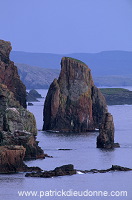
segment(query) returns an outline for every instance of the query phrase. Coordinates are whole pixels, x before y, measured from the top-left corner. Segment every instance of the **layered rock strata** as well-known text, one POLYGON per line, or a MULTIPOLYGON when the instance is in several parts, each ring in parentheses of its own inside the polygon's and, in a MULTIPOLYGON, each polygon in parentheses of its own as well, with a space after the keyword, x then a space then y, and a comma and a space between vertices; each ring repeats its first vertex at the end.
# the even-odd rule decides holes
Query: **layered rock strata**
POLYGON ((0 173, 11 173, 27 171, 34 171, 38 172, 43 171, 40 168, 36 167, 26 167, 28 166, 24 164, 23 160, 25 156, 26 149, 22 146, 15 146, 12 145, 8 146, 0 146, 0 173))
POLYGON ((8 173, 20 171, 23 171, 24 168, 26 168, 25 163, 24 165, 23 160, 24 158, 26 149, 22 146, 4 146, 0 147, 0 173, 8 173))

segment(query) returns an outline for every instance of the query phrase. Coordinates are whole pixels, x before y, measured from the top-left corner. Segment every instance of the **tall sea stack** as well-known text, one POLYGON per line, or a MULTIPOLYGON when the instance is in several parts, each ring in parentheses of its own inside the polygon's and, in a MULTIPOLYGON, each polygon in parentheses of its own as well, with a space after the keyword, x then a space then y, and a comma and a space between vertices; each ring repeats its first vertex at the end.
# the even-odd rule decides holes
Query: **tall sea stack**
MULTIPOLYGON (((103 124, 106 123, 106 116, 108 113, 108 111, 105 99, 99 89, 95 86, 91 75, 91 71, 86 64, 78 60, 71 58, 67 57, 63 57, 61 63, 61 71, 58 79, 59 80, 55 79, 50 86, 48 93, 46 97, 44 108, 44 121, 43 130, 47 130, 67 132, 81 132, 92 131, 96 129, 96 128, 101 130, 101 135, 103 132, 103 124)), ((111 142, 111 148, 114 143, 114 124, 112 124, 110 131, 109 129, 109 134, 107 138, 107 143, 111 142), (112 136, 112 141, 111 139, 112 136)), ((97 147, 107 148, 109 146, 105 144, 105 140, 100 144, 99 140, 97 143, 97 147)))

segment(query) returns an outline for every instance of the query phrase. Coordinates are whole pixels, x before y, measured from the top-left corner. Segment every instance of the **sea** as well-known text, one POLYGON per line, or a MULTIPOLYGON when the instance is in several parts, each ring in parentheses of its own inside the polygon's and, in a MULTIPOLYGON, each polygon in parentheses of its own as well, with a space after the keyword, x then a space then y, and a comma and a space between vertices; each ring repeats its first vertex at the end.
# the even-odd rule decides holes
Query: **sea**
MULTIPOLYGON (((34 106, 28 106, 28 110, 35 114, 37 124, 38 132, 37 140, 39 141, 39 144, 46 154, 54 158, 39 159, 25 162, 28 166, 37 166, 45 170, 52 170, 56 167, 68 164, 73 164, 76 170, 78 169, 78 174, 70 176, 63 176, 51 178, 39 178, 25 177, 25 173, 7 174, 0 175, 0 200, 37 200, 41 199, 48 200, 119 200, 132 200, 132 171, 124 172, 115 171, 117 172, 83 174, 79 170, 102 169, 107 169, 114 165, 120 165, 120 166, 132 168, 132 105, 116 105, 108 106, 109 112, 113 115, 115 126, 115 142, 120 143, 120 148, 116 148, 112 150, 104 150, 96 148, 96 139, 98 135, 97 131, 93 132, 73 134, 55 133, 42 131, 43 121, 43 109, 44 101, 48 90, 37 90, 44 97, 38 101, 40 102, 33 102, 34 106), (57 149, 70 149, 72 150, 62 151, 57 149)), ((127 87, 127 89, 132 90, 132 87, 127 87)))

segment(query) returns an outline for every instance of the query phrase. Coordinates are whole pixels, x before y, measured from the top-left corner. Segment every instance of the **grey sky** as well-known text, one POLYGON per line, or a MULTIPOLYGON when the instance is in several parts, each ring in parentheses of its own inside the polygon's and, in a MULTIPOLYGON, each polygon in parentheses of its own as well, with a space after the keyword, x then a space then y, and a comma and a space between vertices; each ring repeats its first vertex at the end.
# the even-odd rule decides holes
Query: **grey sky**
POLYGON ((14 50, 34 52, 66 53, 81 52, 85 53, 94 52, 98 52, 108 50, 121 50, 132 51, 132 0, 0 0, 1 9, 0 16, 0 38, 6 40, 11 41, 14 50))

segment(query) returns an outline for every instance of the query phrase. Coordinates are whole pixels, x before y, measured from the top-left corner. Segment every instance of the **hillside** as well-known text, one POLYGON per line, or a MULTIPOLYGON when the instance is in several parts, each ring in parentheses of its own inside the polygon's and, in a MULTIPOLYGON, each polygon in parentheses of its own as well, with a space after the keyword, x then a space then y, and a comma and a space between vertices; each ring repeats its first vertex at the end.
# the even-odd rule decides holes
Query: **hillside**
POLYGON ((72 57, 80 60, 87 64, 90 68, 94 77, 111 76, 115 75, 118 76, 128 76, 128 75, 132 77, 132 52, 122 51, 108 51, 97 53, 80 53, 66 54, 62 54, 40 53, 32 53, 16 51, 13 51, 10 56, 13 61, 17 63, 22 63, 33 66, 37 66, 49 69, 60 69, 60 63, 61 59, 63 56, 72 57))
POLYGON ((100 89, 102 93, 106 99, 107 104, 110 105, 121 105, 125 104, 132 105, 132 91, 126 90, 128 89, 116 88, 102 88, 100 89))
MULTIPOLYGON (((40 67, 36 67, 24 64, 15 63, 18 69, 19 74, 21 79, 28 89, 37 89, 48 88, 53 80, 55 79, 53 78, 58 78, 60 70, 58 69, 49 69, 40 67)), ((106 86, 110 87, 115 86, 113 87, 126 86, 131 86, 132 84, 132 77, 130 76, 107 76, 97 77, 93 76, 94 81, 96 86, 100 87, 102 86, 106 86)))
POLYGON ((19 73, 21 79, 26 86, 27 89, 43 89, 48 88, 53 80, 53 79, 58 77, 59 73, 60 70, 56 69, 47 69, 39 67, 30 66, 25 64, 21 64, 15 63, 15 65, 16 65, 18 69, 18 73, 19 73))

